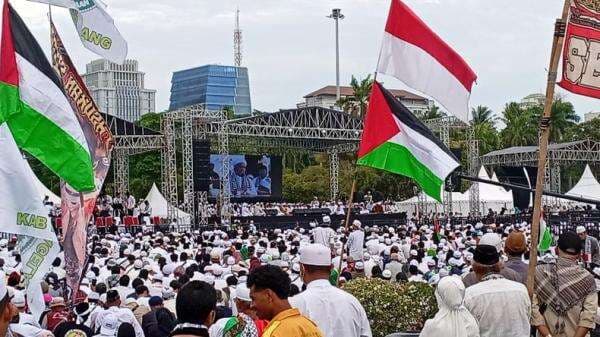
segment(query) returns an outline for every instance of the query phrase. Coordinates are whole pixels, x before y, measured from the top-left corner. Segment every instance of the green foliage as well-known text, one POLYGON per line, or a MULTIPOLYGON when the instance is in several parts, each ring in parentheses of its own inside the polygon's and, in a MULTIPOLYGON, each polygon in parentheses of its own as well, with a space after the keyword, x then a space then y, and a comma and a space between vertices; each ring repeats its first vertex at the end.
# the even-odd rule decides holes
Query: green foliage
POLYGON ((564 141, 575 141, 589 139, 597 141, 600 141, 600 119, 597 118, 590 121, 578 124, 573 125, 566 129, 564 133, 564 141))
POLYGON ((495 117, 493 111, 487 107, 479 105, 471 110, 472 118, 471 123, 472 125, 489 124, 494 127, 497 117, 495 117))
POLYGON ((370 73, 368 76, 359 82, 353 75, 350 83, 355 95, 346 97, 340 98, 336 104, 340 107, 346 112, 351 114, 353 116, 362 118, 366 112, 372 86, 374 81, 371 78, 370 73))
POLYGON ((473 124, 475 139, 479 140, 479 147, 480 155, 482 155, 495 150, 499 148, 500 142, 500 134, 496 128, 492 124, 488 123, 473 124))
MULTIPOLYGON (((565 102, 559 99, 553 102, 551 113, 550 141, 558 143, 563 141, 565 131, 569 128, 576 125, 576 124, 580 119, 576 113, 573 106, 570 102, 565 102)), ((535 107, 530 109, 533 115, 537 125, 543 113, 543 107, 535 107)))
POLYGON ((283 196, 284 200, 292 202, 307 202, 313 199, 314 195, 321 200, 329 200, 329 173, 327 168, 320 166, 309 166, 299 173, 295 173, 289 169, 285 169, 283 176, 283 196))
POLYGON ((431 108, 428 111, 421 115, 419 115, 415 116, 422 120, 427 120, 432 119, 441 118, 446 116, 446 113, 441 110, 439 106, 433 104, 431 108))
POLYGON ((426 320, 432 318, 438 310, 433 288, 423 283, 408 283, 404 284, 392 283, 379 279, 372 279, 360 278, 344 284, 344 290, 355 296, 365 309, 374 337, 383 337, 396 332, 414 332, 422 329, 426 320))
POLYGON ((535 115, 532 109, 523 110, 516 102, 506 104, 501 121, 507 126, 501 131, 500 136, 502 140, 502 144, 506 147, 532 145, 537 143, 538 131, 535 115))
POLYGON ((131 193, 138 198, 145 197, 155 182, 160 189, 161 183, 160 176, 161 172, 160 153, 156 151, 133 156, 130 157, 130 179, 129 188, 131 193))
POLYGON ((155 131, 160 131, 161 127, 160 122, 161 122, 162 114, 158 113, 148 113, 141 116, 140 120, 135 123, 138 124, 138 125, 152 130, 155 131))

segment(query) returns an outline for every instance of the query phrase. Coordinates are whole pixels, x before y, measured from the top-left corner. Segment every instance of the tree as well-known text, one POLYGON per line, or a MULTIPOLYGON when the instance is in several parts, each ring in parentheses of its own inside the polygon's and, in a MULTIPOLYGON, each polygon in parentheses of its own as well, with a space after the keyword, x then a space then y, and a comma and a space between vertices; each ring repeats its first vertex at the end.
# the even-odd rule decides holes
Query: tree
MULTIPOLYGON (((556 99, 553 103, 551 111, 550 126, 550 140, 553 142, 562 142, 566 131, 571 127, 575 125, 581 119, 576 113, 572 104, 561 99, 556 99)), ((543 107, 533 107, 529 109, 537 121, 540 120, 543 113, 543 107)))
POLYGON ((495 117, 493 111, 487 107, 479 105, 475 108, 472 108, 471 112, 472 116, 471 125, 475 125, 487 123, 494 127, 497 117, 495 117))
POLYGON ((156 131, 160 131, 161 127, 161 125, 162 113, 148 113, 141 116, 141 118, 136 123, 137 125, 156 131))
POLYGON ((489 123, 479 123, 473 125, 474 130, 474 136, 479 142, 479 149, 480 155, 482 155, 495 150, 499 148, 500 142, 500 136, 498 130, 493 126, 489 123))
POLYGON ((433 104, 429 110, 422 115, 418 116, 416 116, 422 120, 427 120, 432 119, 441 118, 446 116, 446 113, 441 110, 439 106, 433 104))
POLYGON ((374 81, 371 78, 370 73, 368 76, 359 82, 354 75, 350 83, 354 94, 350 96, 340 98, 336 104, 340 107, 346 112, 351 114, 352 116, 362 118, 366 112, 368 104, 370 94, 372 86, 374 81))
POLYGON ((500 133, 503 145, 506 147, 534 145, 537 141, 538 135, 537 131, 538 131, 535 121, 535 116, 530 109, 526 110, 521 109, 517 103, 511 102, 506 105, 504 110, 502 113, 503 117, 500 119, 506 126, 500 133))

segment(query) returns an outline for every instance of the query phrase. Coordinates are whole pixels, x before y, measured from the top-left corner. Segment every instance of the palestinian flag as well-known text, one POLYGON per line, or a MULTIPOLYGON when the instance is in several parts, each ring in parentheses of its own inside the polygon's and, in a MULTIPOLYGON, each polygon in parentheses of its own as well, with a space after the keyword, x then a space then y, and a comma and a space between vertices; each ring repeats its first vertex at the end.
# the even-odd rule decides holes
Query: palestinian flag
POLYGON ((389 92, 379 82, 374 82, 358 154, 358 164, 385 170, 414 179, 427 195, 441 202, 441 191, 445 180, 459 165, 458 161, 448 148, 418 119, 389 92))
POLYGON ((87 143, 77 117, 64 92, 59 78, 53 69, 37 42, 15 10, 5 0, 3 10, 2 35, 0 54, 0 124, 6 122, 18 146, 39 160, 61 178, 78 191, 90 191, 95 189, 92 161, 87 143))

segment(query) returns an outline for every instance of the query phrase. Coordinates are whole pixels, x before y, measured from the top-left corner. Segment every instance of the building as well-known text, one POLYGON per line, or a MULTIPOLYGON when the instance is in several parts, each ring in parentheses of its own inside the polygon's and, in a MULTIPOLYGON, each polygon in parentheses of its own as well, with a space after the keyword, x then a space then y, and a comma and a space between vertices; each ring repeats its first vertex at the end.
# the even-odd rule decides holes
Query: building
MULTIPOLYGON (((326 86, 305 96, 304 97, 305 101, 297 104, 297 108, 310 107, 314 107, 312 106, 334 109, 341 109, 336 106, 336 86, 326 86)), ((402 90, 389 90, 393 95, 414 114, 421 115, 428 111, 432 105, 432 101, 421 96, 402 90)), ((340 90, 342 98, 348 97, 354 95, 353 87, 341 86, 340 90)))
POLYGON ((187 106, 197 104, 205 104, 207 109, 212 109, 217 110, 228 107, 232 108, 236 116, 250 115, 252 113, 248 69, 244 67, 240 67, 216 65, 206 65, 200 67, 179 71, 173 73, 170 100, 170 110, 174 110, 187 106))
POLYGON ((535 94, 531 94, 523 98, 519 104, 519 106, 523 109, 525 109, 538 106, 544 106, 545 104, 546 94, 536 93, 535 94))
POLYGON ((584 114, 584 122, 588 122, 592 120, 600 117, 600 111, 596 112, 591 112, 584 114))
POLYGON ((96 103, 101 111, 132 122, 139 120, 141 116, 147 113, 156 111, 155 102, 156 90, 150 89, 146 89, 144 81, 145 73, 138 70, 138 62, 135 60, 126 60, 122 66, 104 59, 100 59, 91 62, 86 65, 86 73, 82 75, 84 81, 96 103))

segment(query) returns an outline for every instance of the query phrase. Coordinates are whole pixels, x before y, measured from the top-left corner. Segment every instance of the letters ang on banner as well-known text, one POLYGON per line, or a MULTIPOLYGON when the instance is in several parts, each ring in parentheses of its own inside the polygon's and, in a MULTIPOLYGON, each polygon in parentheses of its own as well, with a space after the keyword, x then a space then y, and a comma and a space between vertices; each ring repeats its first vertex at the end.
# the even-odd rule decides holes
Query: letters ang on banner
POLYGON ((571 12, 566 34, 564 51, 563 56, 563 79, 558 85, 571 92, 578 94, 596 98, 600 98, 600 0, 573 0, 571 6, 571 12))

